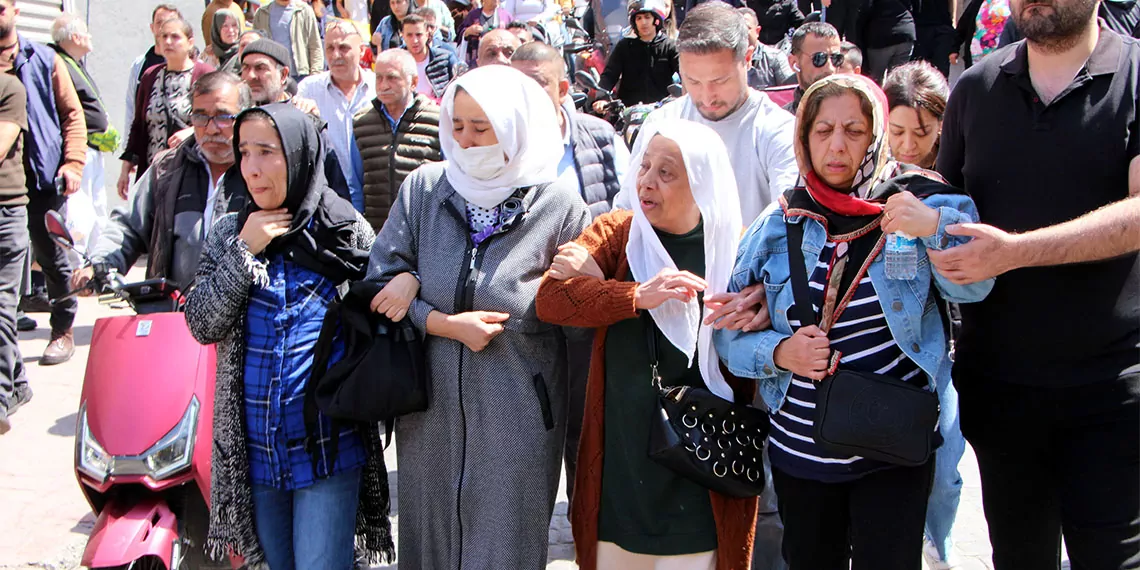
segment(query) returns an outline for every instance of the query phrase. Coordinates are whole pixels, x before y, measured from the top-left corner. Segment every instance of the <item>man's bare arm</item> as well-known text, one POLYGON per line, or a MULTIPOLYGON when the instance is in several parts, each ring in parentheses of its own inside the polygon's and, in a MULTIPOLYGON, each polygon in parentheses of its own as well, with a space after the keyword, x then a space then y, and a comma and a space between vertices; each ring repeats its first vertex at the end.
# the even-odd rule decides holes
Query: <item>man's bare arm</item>
POLYGON ((4 121, 0 121, 0 160, 6 157, 18 138, 21 132, 21 127, 16 123, 4 121))
POLYGON ((1101 208, 1071 221, 1018 235, 1017 244, 1022 256, 1021 265, 1026 267, 1055 265, 1095 261, 1120 256, 1140 250, 1140 155, 1131 161, 1129 172, 1129 197, 1101 208))

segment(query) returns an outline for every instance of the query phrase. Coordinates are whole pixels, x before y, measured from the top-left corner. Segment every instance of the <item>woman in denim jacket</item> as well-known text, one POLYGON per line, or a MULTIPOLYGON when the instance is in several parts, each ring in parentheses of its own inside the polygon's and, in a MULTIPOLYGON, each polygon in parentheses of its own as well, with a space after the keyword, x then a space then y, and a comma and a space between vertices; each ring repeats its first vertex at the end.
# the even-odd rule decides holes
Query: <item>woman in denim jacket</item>
POLYGON ((930 390, 949 376, 948 340, 938 302, 978 302, 991 290, 992 280, 968 286, 956 286, 933 270, 925 250, 949 248, 965 240, 945 232, 948 225, 977 221, 973 200, 931 172, 893 162, 888 158, 886 102, 882 91, 867 78, 839 74, 817 82, 806 93, 798 110, 795 145, 802 180, 762 214, 744 235, 729 291, 763 282, 771 315, 771 329, 758 332, 718 331, 714 340, 722 361, 735 376, 759 379, 759 390, 773 416, 769 451, 784 530, 783 553, 791 569, 920 569, 925 510, 934 461, 915 467, 905 467, 829 452, 814 441, 815 382, 842 368, 888 375, 930 390), (911 280, 888 280, 882 253, 887 235, 897 232, 917 237, 917 275, 911 280), (820 324, 802 327, 794 317, 789 254, 805 256, 811 299, 820 324), (803 227, 802 251, 789 252, 787 233, 790 223, 803 227))

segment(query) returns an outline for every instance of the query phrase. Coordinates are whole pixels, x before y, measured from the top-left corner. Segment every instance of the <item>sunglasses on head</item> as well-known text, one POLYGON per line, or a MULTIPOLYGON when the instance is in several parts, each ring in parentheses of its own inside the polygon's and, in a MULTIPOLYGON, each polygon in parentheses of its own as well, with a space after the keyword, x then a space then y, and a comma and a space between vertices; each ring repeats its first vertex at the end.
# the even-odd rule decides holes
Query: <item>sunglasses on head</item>
POLYGON ((818 68, 822 68, 826 65, 829 58, 834 67, 840 67, 843 63, 845 59, 845 55, 841 52, 832 53, 822 52, 817 52, 812 54, 811 61, 814 66, 818 68))

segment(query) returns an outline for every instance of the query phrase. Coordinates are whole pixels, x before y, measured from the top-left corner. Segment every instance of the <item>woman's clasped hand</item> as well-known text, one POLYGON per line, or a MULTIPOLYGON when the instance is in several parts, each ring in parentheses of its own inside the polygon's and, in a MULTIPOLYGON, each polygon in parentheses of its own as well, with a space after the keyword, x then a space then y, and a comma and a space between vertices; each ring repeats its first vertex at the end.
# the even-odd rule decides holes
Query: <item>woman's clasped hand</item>
POLYGON ((921 200, 910 192, 902 192, 889 197, 885 204, 882 222, 883 232, 889 234, 899 232, 915 237, 929 237, 937 232, 940 218, 938 210, 923 204, 921 200))
POLYGON ((256 255, 264 251, 272 240, 283 235, 289 231, 293 215, 284 207, 270 210, 258 210, 250 213, 239 235, 240 239, 244 242, 250 253, 256 255))
POLYGON ((419 291, 420 287, 419 281, 413 274, 405 272, 398 275, 383 287, 371 301, 370 307, 373 312, 384 315, 394 322, 398 322, 406 316, 409 308, 419 291))

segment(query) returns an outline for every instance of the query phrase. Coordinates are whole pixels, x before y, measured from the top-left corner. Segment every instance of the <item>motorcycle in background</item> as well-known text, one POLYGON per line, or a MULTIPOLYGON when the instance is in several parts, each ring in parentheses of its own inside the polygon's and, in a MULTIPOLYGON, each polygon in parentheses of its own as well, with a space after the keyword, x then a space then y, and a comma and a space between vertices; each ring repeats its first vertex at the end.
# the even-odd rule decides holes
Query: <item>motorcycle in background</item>
POLYGON ((575 81, 581 87, 589 90, 596 94, 594 100, 600 100, 607 101, 606 108, 603 118, 612 124, 616 131, 620 132, 628 148, 632 149, 642 125, 651 112, 683 94, 680 84, 669 85, 669 97, 655 103, 645 103, 627 106, 611 92, 601 87, 597 74, 579 70, 575 75, 575 81))
MULTIPOLYGON (((94 263, 95 277, 90 286, 103 293, 98 300, 102 303, 126 303, 136 314, 101 318, 95 322, 79 407, 75 445, 75 466, 78 483, 97 518, 82 557, 83 566, 94 569, 151 570, 191 570, 239 567, 235 560, 221 563, 211 561, 204 550, 208 522, 213 406, 216 358, 214 346, 201 346, 190 334, 180 307, 181 295, 173 284, 161 278, 129 283, 114 270, 94 263)), ((57 245, 74 251, 74 242, 58 212, 45 214, 46 228, 57 245)))

